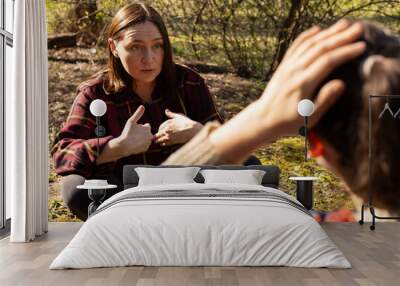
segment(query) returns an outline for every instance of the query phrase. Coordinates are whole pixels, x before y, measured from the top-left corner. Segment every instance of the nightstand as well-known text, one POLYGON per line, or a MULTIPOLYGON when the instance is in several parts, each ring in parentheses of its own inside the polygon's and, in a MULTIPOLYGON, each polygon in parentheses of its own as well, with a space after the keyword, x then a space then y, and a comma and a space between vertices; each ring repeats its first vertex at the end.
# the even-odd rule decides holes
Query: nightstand
POLYGON ((106 195, 106 191, 109 189, 113 189, 117 188, 117 185, 112 185, 108 184, 106 180, 86 180, 84 184, 82 185, 77 186, 78 189, 87 189, 89 198, 93 201, 88 205, 88 217, 96 211, 103 201, 106 195), (97 183, 101 181, 106 183, 101 184, 97 183), (89 181, 97 181, 96 183, 92 183, 89 181))
POLYGON ((318 178, 316 177, 291 177, 288 179, 295 181, 296 181, 297 185, 296 190, 296 199, 303 204, 303 205, 306 209, 311 210, 313 206, 313 181, 318 180, 318 178))

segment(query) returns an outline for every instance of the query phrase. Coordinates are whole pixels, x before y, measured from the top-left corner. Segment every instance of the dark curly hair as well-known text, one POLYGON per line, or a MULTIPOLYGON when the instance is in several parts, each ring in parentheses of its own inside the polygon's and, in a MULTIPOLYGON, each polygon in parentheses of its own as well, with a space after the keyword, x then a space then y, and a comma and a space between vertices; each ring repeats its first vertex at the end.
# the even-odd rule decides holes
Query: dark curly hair
MULTIPOLYGON (((361 197, 364 201, 368 201, 368 190, 369 132, 368 128, 369 108, 369 95, 400 95, 400 37, 393 34, 385 28, 371 22, 363 21, 364 31, 360 39, 366 42, 367 48, 364 54, 360 57, 344 64, 335 70, 325 82, 334 79, 340 79, 346 83, 346 92, 323 117, 313 129, 318 136, 330 144, 339 155, 340 172, 349 186, 352 192, 361 197)), ((378 118, 386 103, 390 104, 391 109, 395 112, 400 109, 400 99, 378 99, 371 99, 371 106, 373 122, 372 126, 373 162, 371 170, 371 182, 370 186, 373 196, 373 204, 399 214, 400 208, 400 174, 398 170, 400 162, 400 116, 395 119, 388 113, 379 119, 378 118)))

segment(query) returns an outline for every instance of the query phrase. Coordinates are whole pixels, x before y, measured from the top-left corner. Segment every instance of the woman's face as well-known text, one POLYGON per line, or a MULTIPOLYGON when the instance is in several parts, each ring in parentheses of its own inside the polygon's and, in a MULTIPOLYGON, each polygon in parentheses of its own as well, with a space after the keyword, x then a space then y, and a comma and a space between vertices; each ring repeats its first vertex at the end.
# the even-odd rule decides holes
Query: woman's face
POLYGON ((151 22, 147 21, 143 23, 135 25, 123 32, 120 38, 116 40, 109 39, 110 48, 114 55, 120 59, 123 66, 129 75, 133 78, 136 83, 152 83, 160 73, 162 69, 164 54, 163 41, 162 36, 156 25, 151 22))

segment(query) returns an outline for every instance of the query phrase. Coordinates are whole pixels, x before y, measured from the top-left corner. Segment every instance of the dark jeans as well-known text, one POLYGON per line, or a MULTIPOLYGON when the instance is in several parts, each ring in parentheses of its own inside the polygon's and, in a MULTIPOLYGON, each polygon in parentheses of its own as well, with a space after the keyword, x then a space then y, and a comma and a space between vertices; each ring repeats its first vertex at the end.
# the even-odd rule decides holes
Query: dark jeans
MULTIPOLYGON (((88 207, 91 201, 88 196, 88 191, 84 189, 77 189, 76 187, 84 183, 85 178, 79 175, 72 174, 64 177, 61 179, 60 184, 61 194, 65 203, 72 213, 80 219, 84 221, 88 218, 88 207)), ((108 178, 108 184, 115 184, 119 187, 116 189, 107 190, 106 195, 106 199, 119 192, 123 190, 123 187, 121 183, 112 178, 108 178)), ((251 165, 261 165, 261 163, 256 156, 251 155, 243 164, 244 166, 251 165)))
POLYGON ((247 159, 243 164, 244 166, 255 165, 262 165, 260 160, 255 156, 254 155, 250 155, 247 159))
MULTIPOLYGON (((88 190, 84 189, 77 189, 76 187, 84 183, 85 178, 79 175, 72 174, 64 177, 63 176, 60 182, 60 186, 61 194, 65 203, 71 212, 75 215, 80 219, 84 221, 88 218, 88 207, 91 202, 88 196, 88 190)), ((110 197, 118 192, 122 191, 123 187, 112 179, 107 180, 109 184, 117 184, 119 188, 115 189, 111 189, 106 191, 106 196, 104 200, 110 197)))

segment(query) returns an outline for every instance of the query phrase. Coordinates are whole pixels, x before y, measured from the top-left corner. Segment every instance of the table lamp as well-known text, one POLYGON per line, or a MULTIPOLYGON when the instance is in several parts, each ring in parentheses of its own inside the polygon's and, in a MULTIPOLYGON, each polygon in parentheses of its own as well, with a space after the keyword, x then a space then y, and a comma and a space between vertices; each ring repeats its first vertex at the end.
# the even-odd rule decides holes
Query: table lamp
POLYGON ((305 161, 307 161, 307 146, 308 140, 307 135, 308 121, 308 117, 312 115, 314 111, 314 104, 311 100, 307 99, 302 99, 298 104, 298 112, 303 118, 304 116, 304 126, 305 146, 305 161))
MULTIPOLYGON (((301 202, 306 209, 311 210, 313 206, 313 181, 318 179, 315 177, 289 177, 290 180, 296 181, 297 185, 296 192, 296 197, 299 202, 301 202)), ((298 104, 298 112, 300 116, 304 117, 304 127, 301 128, 301 134, 305 136, 305 161, 307 161, 307 146, 308 140, 307 135, 308 121, 308 117, 312 115, 314 111, 314 105, 312 101, 307 99, 303 99, 298 104)))
MULTIPOLYGON (((108 184, 107 180, 90 179, 92 180, 85 180, 85 184, 76 187, 82 189, 88 189, 88 195, 92 202, 88 205, 88 216, 92 215, 100 205, 104 199, 106 195, 106 190, 109 189, 116 188, 117 186, 108 184)), ((106 113, 107 109, 107 105, 103 100, 99 99, 94 99, 91 103, 89 108, 92 115, 96 117, 96 125, 95 132, 97 139, 97 146, 96 151, 97 159, 99 156, 99 138, 105 135, 106 131, 104 127, 100 123, 100 117, 106 113)))
POLYGON ((104 136, 106 132, 105 128, 101 125, 100 124, 100 117, 104 115, 106 113, 107 109, 106 103, 102 100, 100 99, 96 99, 91 102, 90 107, 90 111, 92 115, 96 117, 96 125, 95 132, 97 139, 97 151, 96 149, 97 157, 98 159, 99 155, 99 137, 100 137, 104 136))

